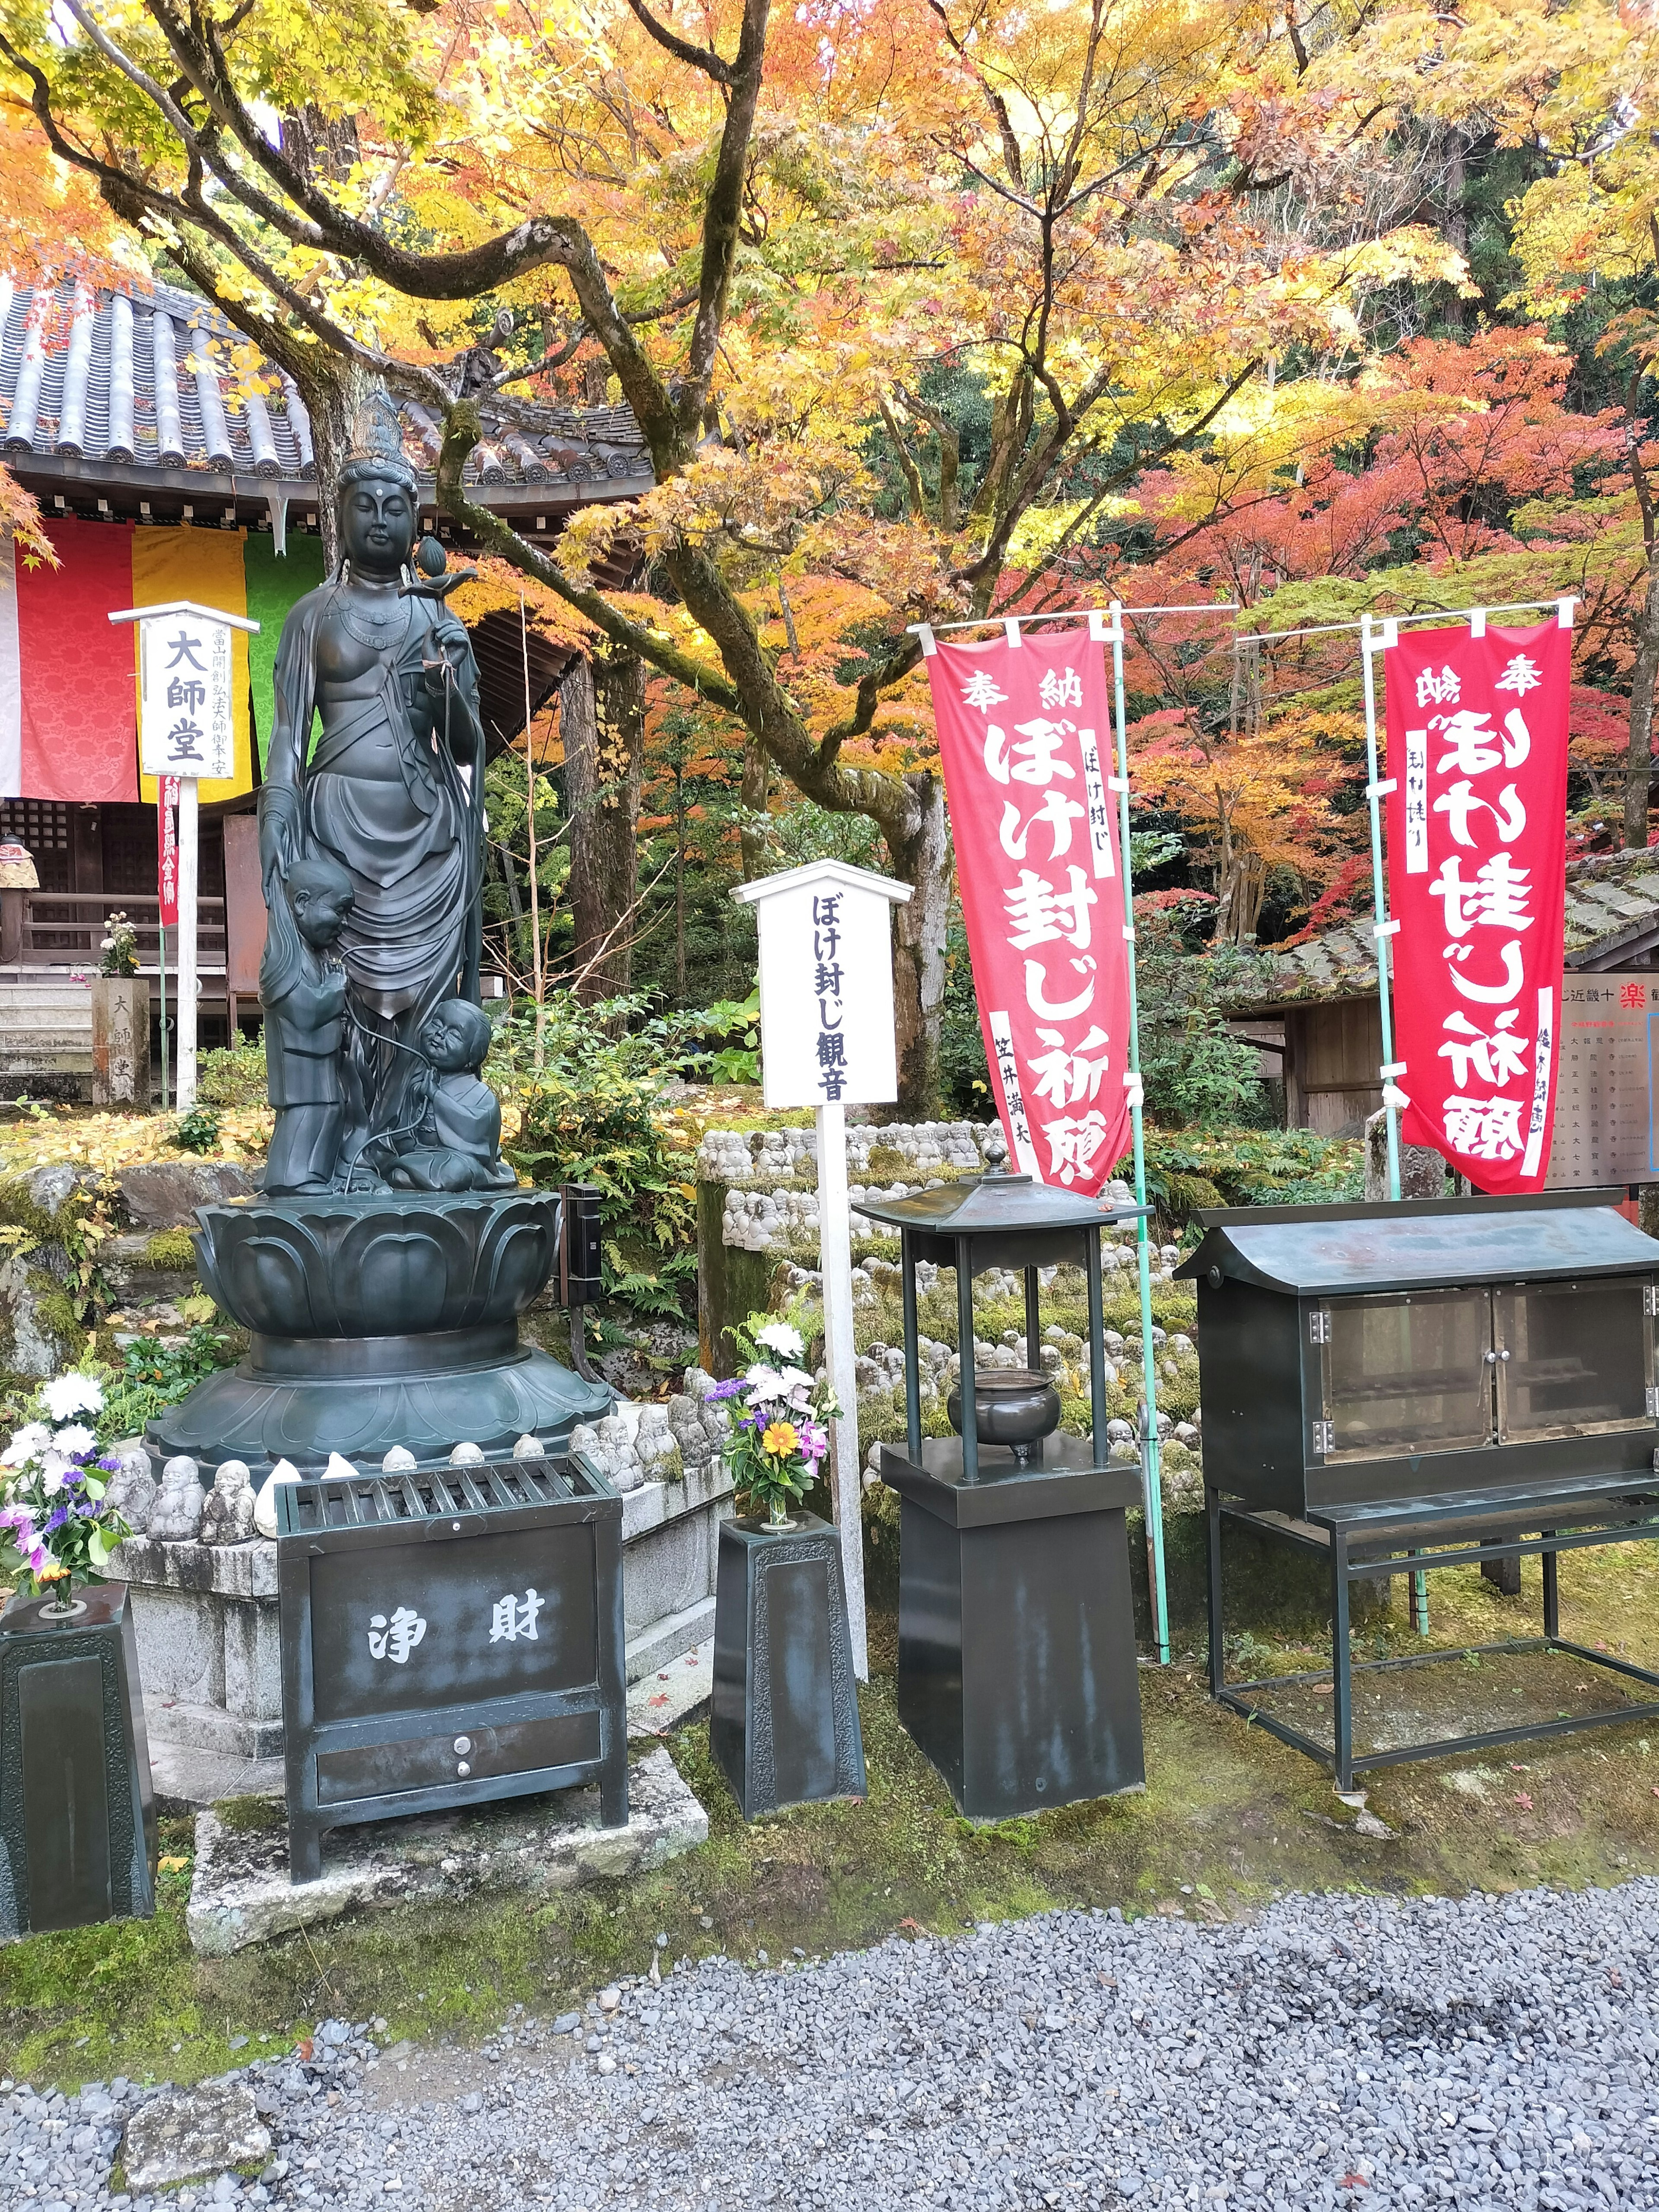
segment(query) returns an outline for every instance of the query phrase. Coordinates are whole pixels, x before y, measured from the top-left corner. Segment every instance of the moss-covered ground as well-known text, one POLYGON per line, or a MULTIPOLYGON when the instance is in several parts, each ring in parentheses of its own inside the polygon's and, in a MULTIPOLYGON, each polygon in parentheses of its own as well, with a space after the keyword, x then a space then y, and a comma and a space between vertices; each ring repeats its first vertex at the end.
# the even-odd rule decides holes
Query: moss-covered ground
MULTIPOLYGON (((1141 1669, 1149 1780, 1146 1791, 981 1829, 965 1824, 896 1721, 892 1615, 875 1617, 873 1678, 861 1699, 870 1792, 866 1802, 805 1807, 745 1828, 709 1759, 706 1728, 690 1725, 670 1741, 673 1756, 710 1812, 706 1846, 648 1877, 529 1904, 497 1899, 363 1913, 218 1962, 194 1958, 184 1931, 191 1827, 166 1821, 160 1905, 155 1919, 33 1938, 0 1950, 0 2070, 66 2083, 113 2075, 191 2080, 295 2042, 323 2015, 385 2019, 395 2036, 465 2040, 493 2027, 510 2003, 553 2013, 618 1972, 642 1971, 661 1932, 672 1958, 720 1951, 751 1960, 866 1945, 890 1936, 1084 1903, 1215 1919, 1248 1912, 1285 1889, 1348 1888, 1399 1893, 1608 1882, 1659 1869, 1659 1723, 1630 1723, 1579 1736, 1386 1770, 1370 1778, 1370 1809, 1391 1832, 1367 1836, 1316 1765, 1208 1701, 1195 1653, 1165 1671, 1141 1669)), ((1568 1559, 1562 1571, 1565 1632, 1659 1666, 1659 1552, 1637 1547, 1568 1559)), ((1548 1715, 1588 1677, 1581 1664, 1559 1660, 1451 1664, 1398 1677, 1409 1723, 1503 1705, 1548 1715)), ((1485 1642, 1537 1623, 1540 1571, 1532 1564, 1519 1599, 1503 1598, 1472 1571, 1449 1571, 1431 1583, 1436 1640, 1485 1642)), ((1267 1673, 1317 1664, 1316 1646, 1257 1635, 1233 1651, 1234 1672, 1267 1673)), ((1364 1632, 1364 1656, 1413 1648, 1398 1588, 1388 1618, 1364 1632)))

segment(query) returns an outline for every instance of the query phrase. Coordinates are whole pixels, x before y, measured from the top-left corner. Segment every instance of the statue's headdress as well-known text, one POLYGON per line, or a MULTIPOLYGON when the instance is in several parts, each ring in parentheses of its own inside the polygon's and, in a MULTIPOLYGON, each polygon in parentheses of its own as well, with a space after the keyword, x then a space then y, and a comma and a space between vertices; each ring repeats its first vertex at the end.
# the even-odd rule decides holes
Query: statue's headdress
POLYGON ((398 481, 405 486, 412 501, 418 501, 419 488, 416 472, 404 457, 399 423, 394 404, 385 389, 374 391, 355 414, 347 459, 337 480, 337 491, 343 492, 354 484, 369 479, 398 481))

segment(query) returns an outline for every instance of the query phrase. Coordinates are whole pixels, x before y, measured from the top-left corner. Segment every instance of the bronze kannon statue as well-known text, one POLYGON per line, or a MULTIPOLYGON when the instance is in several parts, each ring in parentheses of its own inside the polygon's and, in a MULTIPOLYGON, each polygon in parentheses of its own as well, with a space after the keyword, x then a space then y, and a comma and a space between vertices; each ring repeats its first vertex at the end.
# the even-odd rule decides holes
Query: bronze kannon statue
POLYGON ((418 483, 388 434, 381 446, 349 461, 336 485, 342 558, 337 574, 295 604, 285 621, 276 661, 274 726, 258 806, 261 869, 269 920, 265 966, 283 1005, 266 1006, 283 1049, 272 1060, 271 1098, 280 1117, 265 1188, 270 1193, 387 1188, 393 1164, 410 1155, 395 1184, 424 1188, 422 1172, 449 1147, 434 1144, 430 1019, 451 1000, 479 1001, 484 746, 476 665, 465 629, 445 605, 444 588, 413 571, 418 516, 418 483))

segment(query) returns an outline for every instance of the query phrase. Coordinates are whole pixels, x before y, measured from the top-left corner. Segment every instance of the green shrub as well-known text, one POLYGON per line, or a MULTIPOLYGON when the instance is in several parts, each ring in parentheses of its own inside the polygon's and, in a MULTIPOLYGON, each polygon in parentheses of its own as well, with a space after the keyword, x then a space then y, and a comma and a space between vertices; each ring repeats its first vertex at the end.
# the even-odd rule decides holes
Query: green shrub
POLYGON ((178 1148, 203 1156, 210 1155, 219 1144, 221 1127, 220 1115, 209 1109, 198 1107, 179 1119, 172 1140, 178 1148))
POLYGON ((685 1064, 690 1038, 699 1034, 705 1017, 649 1018, 631 1031, 620 1024, 643 1011, 639 1000, 616 1000, 586 1009, 562 996, 544 1010, 539 1069, 536 1066, 532 1016, 514 1015, 489 1072, 499 1075, 510 1058, 522 1092, 522 1125, 507 1155, 512 1164, 546 1188, 581 1181, 598 1185, 601 1197, 603 1278, 606 1294, 646 1314, 684 1319, 685 1292, 696 1273, 696 1189, 691 1160, 672 1151, 654 1113, 659 1084, 685 1064))
POLYGON ((264 1105, 267 1098, 267 1068, 263 1036, 250 1042, 240 1037, 230 1049, 214 1049, 201 1054, 198 1061, 198 1098, 204 1106, 222 1109, 264 1105))
POLYGON ((106 1387, 104 1406, 96 1430, 101 1444, 143 1431, 145 1423, 184 1398, 203 1380, 232 1363, 235 1356, 226 1337, 204 1324, 198 1324, 181 1337, 142 1339, 126 1346, 112 1382, 106 1387))

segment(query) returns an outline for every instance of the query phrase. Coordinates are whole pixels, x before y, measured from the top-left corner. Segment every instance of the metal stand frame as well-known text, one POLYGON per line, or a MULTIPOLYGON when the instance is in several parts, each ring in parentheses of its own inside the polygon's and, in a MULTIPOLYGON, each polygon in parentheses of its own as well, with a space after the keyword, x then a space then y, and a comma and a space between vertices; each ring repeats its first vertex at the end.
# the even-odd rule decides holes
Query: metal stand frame
POLYGON ((1524 1501, 1507 1501, 1511 1528, 1518 1510, 1539 1527, 1539 1512, 1568 1521, 1591 1513, 1596 1526, 1543 1528, 1538 1536, 1462 1540, 1475 1522, 1467 1506, 1410 1504, 1393 1513, 1372 1505, 1348 1513, 1322 1512, 1302 1521, 1244 1507, 1206 1485, 1210 1684, 1211 1696, 1334 1772, 1338 1790, 1351 1790, 1355 1775, 1375 1768, 1567 1734, 1589 1727, 1659 1717, 1659 1698, 1568 1718, 1413 1744, 1356 1756, 1352 1748, 1352 1678, 1355 1674, 1389 1673, 1478 1655, 1554 1650, 1659 1690, 1659 1674, 1559 1636, 1558 1555, 1561 1551, 1659 1538, 1650 1479, 1647 1496, 1542 1498, 1528 1511, 1524 1501), (1350 1647, 1349 1589, 1352 1582, 1406 1573, 1414 1582, 1425 1571, 1540 1554, 1543 1571, 1543 1635, 1353 1664, 1350 1647), (1228 1517, 1329 1560, 1333 1667, 1229 1685, 1225 1680, 1222 1609, 1222 1523, 1228 1517), (1254 1695, 1329 1680, 1333 1685, 1333 1739, 1328 1747, 1261 1709, 1254 1695), (1438 1523, 1433 1536, 1450 1548, 1424 1551, 1425 1523, 1438 1523))

